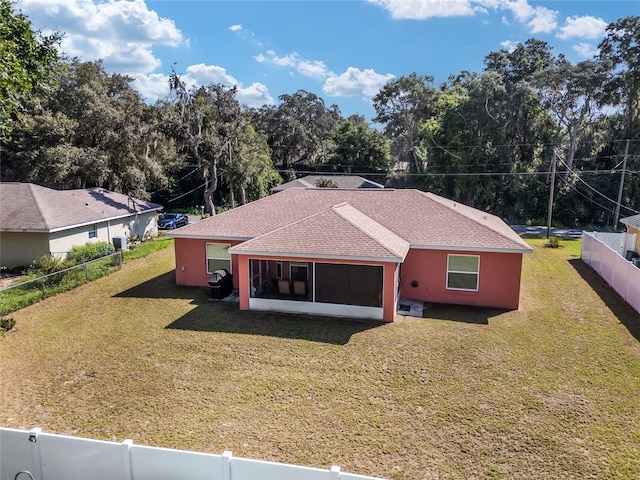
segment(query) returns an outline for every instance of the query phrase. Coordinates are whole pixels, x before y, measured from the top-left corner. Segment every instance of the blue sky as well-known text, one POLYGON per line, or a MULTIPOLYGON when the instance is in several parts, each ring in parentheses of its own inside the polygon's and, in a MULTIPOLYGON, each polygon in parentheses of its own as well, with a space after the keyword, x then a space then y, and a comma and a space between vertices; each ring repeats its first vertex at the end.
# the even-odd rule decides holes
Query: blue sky
POLYGON ((553 1, 513 0, 318 0, 314 1, 110 0, 18 0, 17 7, 31 19, 33 28, 47 32, 54 28, 64 33, 62 50, 83 60, 102 60, 107 71, 127 74, 136 79, 132 85, 150 102, 169 93, 167 79, 173 65, 189 85, 216 83, 238 86, 238 100, 249 106, 278 104, 278 96, 302 89, 320 96, 327 106, 337 103, 344 117, 354 113, 364 115, 370 122, 375 113, 370 100, 387 81, 415 72, 421 75, 432 75, 438 84, 464 70, 482 72, 484 56, 493 51, 510 48, 533 37, 548 42, 556 55, 562 53, 574 63, 592 57, 605 34, 606 25, 622 17, 640 14, 640 3, 636 0, 575 0, 553 1))

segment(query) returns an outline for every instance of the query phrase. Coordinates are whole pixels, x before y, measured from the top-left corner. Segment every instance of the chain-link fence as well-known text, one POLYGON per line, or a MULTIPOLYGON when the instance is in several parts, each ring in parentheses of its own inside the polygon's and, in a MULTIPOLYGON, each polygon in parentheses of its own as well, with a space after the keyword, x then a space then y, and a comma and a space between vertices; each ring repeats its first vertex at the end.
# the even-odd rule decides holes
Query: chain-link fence
POLYGON ((42 299, 58 293, 70 290, 80 285, 107 275, 116 270, 120 270, 123 264, 122 253, 118 252, 43 276, 29 279, 7 287, 0 290, 0 315, 4 315, 37 302, 42 299))

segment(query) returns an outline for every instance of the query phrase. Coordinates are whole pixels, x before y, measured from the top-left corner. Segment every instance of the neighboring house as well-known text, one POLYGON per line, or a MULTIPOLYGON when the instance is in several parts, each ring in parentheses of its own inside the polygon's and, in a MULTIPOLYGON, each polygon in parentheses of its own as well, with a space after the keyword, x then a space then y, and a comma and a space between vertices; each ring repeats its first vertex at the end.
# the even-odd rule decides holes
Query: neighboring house
POLYGON ((0 182, 0 265, 10 268, 30 265, 34 259, 46 254, 64 255, 71 247, 85 244, 92 241, 101 241, 112 242, 114 237, 134 237, 145 238, 157 235, 157 215, 162 206, 99 188, 68 190, 56 190, 28 183, 0 182))
POLYGON ((635 234, 635 246, 634 250, 636 253, 640 253, 640 214, 632 216, 623 218, 619 221, 626 226, 628 236, 635 234))
POLYGON ((366 179, 359 176, 341 175, 309 175, 280 185, 272 188, 270 192, 275 193, 291 188, 316 188, 318 181, 329 180, 336 184, 338 188, 384 188, 384 186, 378 183, 366 179))
POLYGON ((519 304, 522 255, 533 250, 510 227, 497 217, 430 193, 406 189, 356 189, 306 188, 286 190, 187 226, 170 235, 175 238, 176 282, 181 285, 206 286, 213 271, 224 268, 232 272, 234 285, 238 290, 241 310, 268 310, 367 318, 394 321, 399 297, 421 301, 517 309, 519 304))

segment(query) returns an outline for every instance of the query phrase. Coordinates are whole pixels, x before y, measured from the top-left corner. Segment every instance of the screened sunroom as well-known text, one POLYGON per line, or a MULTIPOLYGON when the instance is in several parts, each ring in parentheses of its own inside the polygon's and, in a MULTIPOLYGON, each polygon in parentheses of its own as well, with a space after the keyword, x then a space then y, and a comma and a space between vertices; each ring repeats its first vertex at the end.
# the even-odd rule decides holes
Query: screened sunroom
POLYGON ((249 258, 250 295, 249 302, 250 309, 283 311, 316 314, 382 319, 384 295, 384 265, 378 264, 350 263, 342 263, 323 261, 303 261, 296 259, 267 259, 249 258))

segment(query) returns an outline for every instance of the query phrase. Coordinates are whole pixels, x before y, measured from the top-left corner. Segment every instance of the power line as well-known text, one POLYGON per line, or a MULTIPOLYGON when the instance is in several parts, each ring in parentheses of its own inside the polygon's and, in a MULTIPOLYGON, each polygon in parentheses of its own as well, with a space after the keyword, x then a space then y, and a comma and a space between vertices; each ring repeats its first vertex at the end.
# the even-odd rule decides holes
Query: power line
POLYGON ((207 185, 208 181, 205 182, 197 187, 181 195, 172 199, 166 201, 165 203, 169 203, 179 199, 194 192, 195 191, 207 185))
MULTIPOLYGON (((569 172, 573 175, 582 183, 598 195, 604 198, 615 205, 615 206, 619 206, 634 213, 640 213, 640 211, 635 210, 629 207, 623 205, 615 200, 610 198, 603 193, 593 187, 586 182, 572 169, 567 164, 562 158, 558 157, 565 166, 569 172)), ((625 172, 622 169, 621 172, 625 172)))
MULTIPOLYGON (((401 172, 400 176, 419 177, 448 177, 471 176, 547 176, 551 174, 551 171, 536 171, 532 172, 468 172, 446 173, 427 172, 419 173, 409 173, 401 172)), ((299 174, 323 176, 350 176, 354 175, 361 176, 389 176, 389 173, 381 172, 352 172, 348 173, 338 172, 325 172, 310 170, 295 170, 294 172, 299 174)), ((607 175, 619 173, 623 170, 582 170, 580 174, 592 174, 607 175)), ((285 169, 276 169, 281 173, 287 173, 291 170, 285 169)), ((627 170, 626 174, 638 174, 640 171, 631 171, 627 170)), ((564 173, 572 173, 569 171, 558 171, 557 174, 564 173)))
POLYGON ((581 192, 572 184, 567 180, 564 177, 560 176, 561 180, 572 190, 592 203, 596 205, 605 210, 610 210, 609 208, 597 202, 583 193, 581 192))

